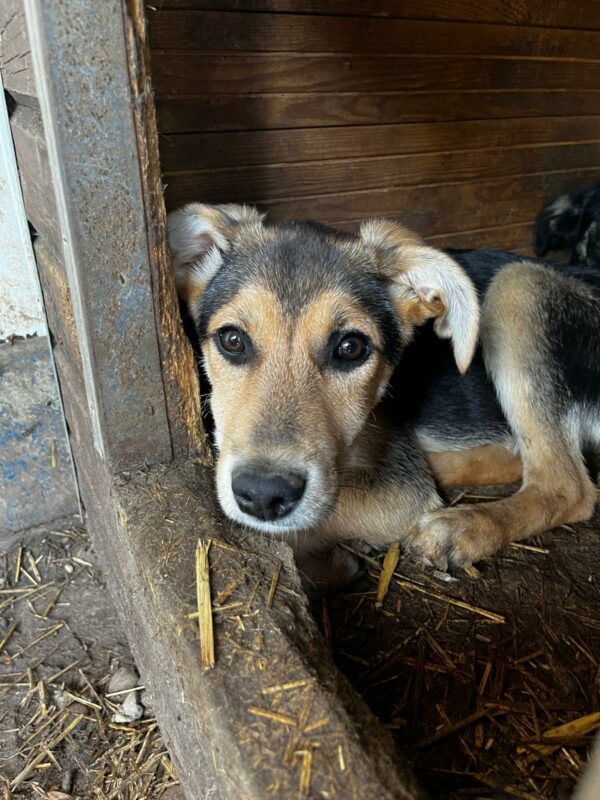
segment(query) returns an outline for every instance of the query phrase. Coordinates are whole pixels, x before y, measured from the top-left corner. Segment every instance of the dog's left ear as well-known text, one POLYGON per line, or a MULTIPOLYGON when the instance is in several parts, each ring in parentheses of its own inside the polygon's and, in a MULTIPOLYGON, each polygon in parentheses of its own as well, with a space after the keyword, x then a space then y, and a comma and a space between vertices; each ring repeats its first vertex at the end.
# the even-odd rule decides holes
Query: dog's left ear
POLYGON ((369 220, 361 224, 360 235, 363 242, 374 249, 378 263, 378 269, 388 282, 397 314, 409 335, 415 327, 433 318, 435 331, 439 338, 451 338, 455 360, 461 373, 467 370, 473 357, 479 335, 479 304, 476 290, 472 282, 460 265, 444 252, 428 246, 415 234, 399 224, 388 220, 369 220))

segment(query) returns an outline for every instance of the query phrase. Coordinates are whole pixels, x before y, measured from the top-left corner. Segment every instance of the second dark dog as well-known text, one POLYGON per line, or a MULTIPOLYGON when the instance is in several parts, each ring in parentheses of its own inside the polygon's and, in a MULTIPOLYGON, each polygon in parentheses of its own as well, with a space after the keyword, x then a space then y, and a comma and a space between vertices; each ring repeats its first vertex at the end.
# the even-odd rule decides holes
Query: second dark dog
POLYGON ((543 256, 551 250, 567 250, 569 254, 569 263, 600 267, 600 182, 596 182, 575 193, 559 196, 546 206, 539 214, 534 227, 534 250, 537 256, 543 256))

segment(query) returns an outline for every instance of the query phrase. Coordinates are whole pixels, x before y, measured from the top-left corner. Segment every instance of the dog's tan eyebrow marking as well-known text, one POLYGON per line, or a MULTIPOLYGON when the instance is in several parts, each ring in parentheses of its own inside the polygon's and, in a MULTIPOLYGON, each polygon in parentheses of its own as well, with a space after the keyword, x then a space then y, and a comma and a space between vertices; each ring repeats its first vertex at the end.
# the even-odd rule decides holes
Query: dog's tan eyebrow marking
POLYGON ((210 320, 207 328, 208 336, 227 325, 243 328, 248 334, 252 336, 252 329, 258 320, 270 328, 276 327, 282 320, 281 310, 274 294, 260 286, 248 286, 242 288, 230 301, 218 308, 210 320))
POLYGON ((341 291, 329 290, 322 293, 310 303, 298 320, 297 325, 303 325, 314 333, 319 333, 323 336, 329 336, 334 330, 360 331, 371 339, 374 347, 380 351, 383 345, 381 334, 378 326, 374 319, 351 296, 341 291))

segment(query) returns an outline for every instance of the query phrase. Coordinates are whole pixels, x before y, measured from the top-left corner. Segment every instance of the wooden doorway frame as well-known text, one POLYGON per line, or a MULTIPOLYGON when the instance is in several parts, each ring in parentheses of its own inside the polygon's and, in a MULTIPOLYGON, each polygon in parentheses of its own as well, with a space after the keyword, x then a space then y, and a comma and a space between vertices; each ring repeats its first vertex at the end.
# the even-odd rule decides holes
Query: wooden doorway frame
POLYGON ((34 147, 47 188, 40 200, 29 202, 28 218, 36 217, 36 202, 47 202, 35 253, 55 346, 54 351, 87 522, 143 679, 150 690, 159 724, 188 798, 340 797, 349 800, 370 797, 413 800, 423 795, 389 735, 335 667, 309 610, 289 548, 258 536, 241 535, 224 521, 213 501, 211 457, 200 419, 199 387, 192 352, 182 332, 169 261, 143 3, 139 0, 25 0, 24 8, 35 86, 34 108, 42 127, 18 132, 24 148, 34 147), (212 540, 210 556, 214 592, 235 591, 241 625, 220 612, 215 614, 217 666, 206 674, 199 670, 197 624, 189 616, 195 608, 194 555, 198 537, 212 540), (284 722, 269 714, 275 704, 286 710, 284 722))

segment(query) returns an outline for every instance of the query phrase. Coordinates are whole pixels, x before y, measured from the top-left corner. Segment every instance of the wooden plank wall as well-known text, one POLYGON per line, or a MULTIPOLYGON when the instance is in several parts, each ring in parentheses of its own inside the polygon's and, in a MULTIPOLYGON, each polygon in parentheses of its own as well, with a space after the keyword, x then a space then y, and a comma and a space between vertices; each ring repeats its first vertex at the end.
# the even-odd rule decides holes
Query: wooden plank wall
POLYGON ((493 245, 528 251, 532 222, 542 203, 558 193, 571 190, 600 177, 600 2, 596 0, 515 0, 217 0, 153 0, 147 7, 167 203, 169 208, 194 199, 257 202, 275 218, 308 217, 350 228, 367 216, 397 217, 438 243, 456 246, 493 245))

